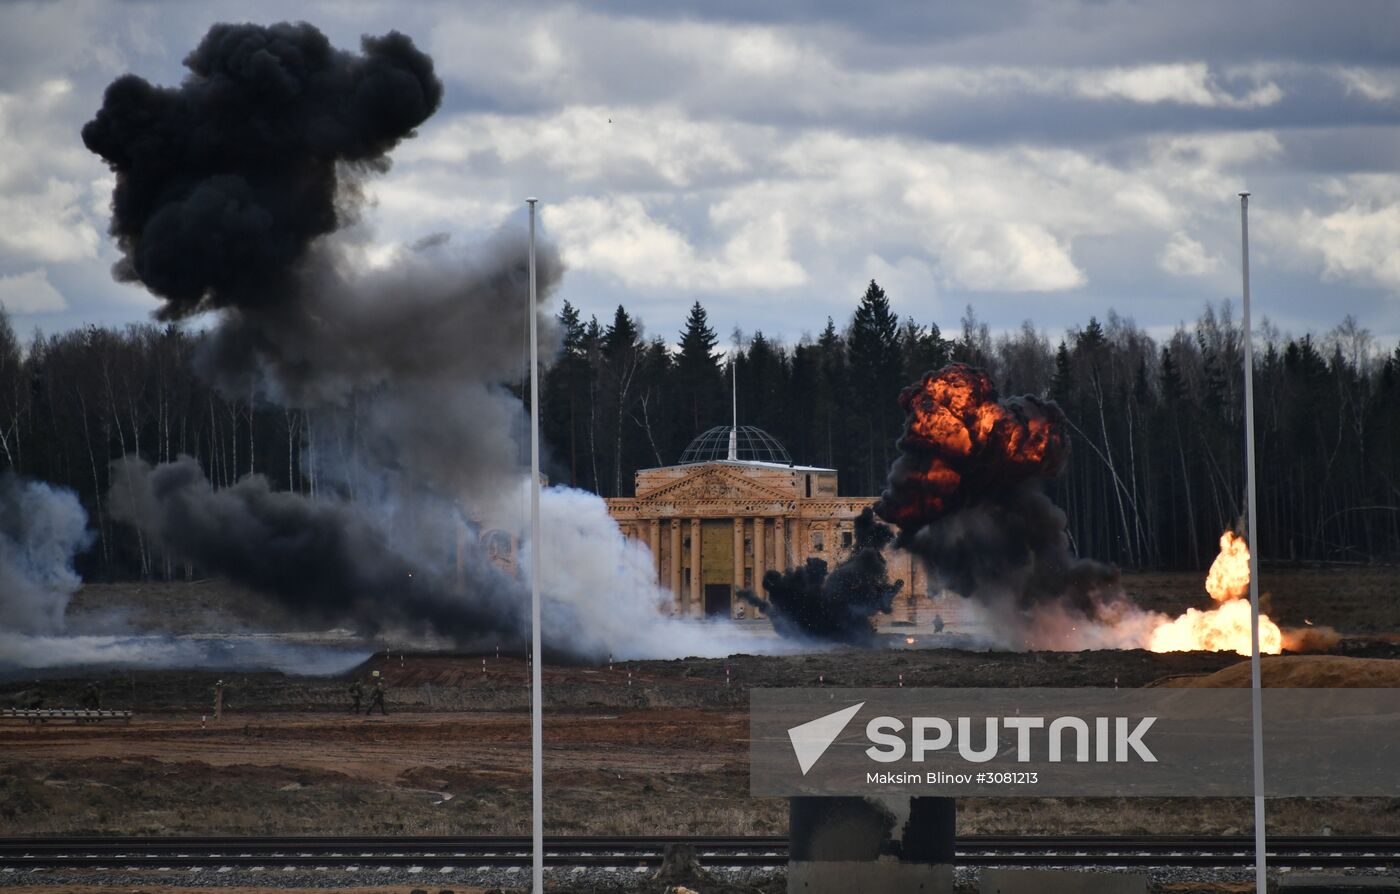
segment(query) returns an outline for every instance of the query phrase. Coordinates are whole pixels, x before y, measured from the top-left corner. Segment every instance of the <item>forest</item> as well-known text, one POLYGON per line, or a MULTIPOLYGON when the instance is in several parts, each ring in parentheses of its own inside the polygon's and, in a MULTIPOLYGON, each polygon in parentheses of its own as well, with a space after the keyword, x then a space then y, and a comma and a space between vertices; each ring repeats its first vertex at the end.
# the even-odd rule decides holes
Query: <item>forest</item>
MULTIPOLYGON (((586 319, 566 301, 557 317, 558 343, 542 379, 542 424, 549 480, 608 496, 629 495, 636 469, 674 463, 695 434, 729 422, 734 387, 740 421, 775 435, 798 463, 838 469, 842 495, 879 495, 903 424, 897 393, 924 372, 958 360, 987 368, 1003 395, 1031 393, 1058 401, 1070 422, 1071 459, 1066 474, 1050 483, 1051 496, 1065 510, 1074 551, 1132 569, 1205 568, 1223 529, 1239 523, 1244 499, 1243 332, 1228 303, 1204 307, 1195 321, 1160 341, 1114 311, 1052 337, 1027 321, 1016 331, 994 336, 969 306, 955 329, 896 316, 884 291, 872 281, 845 321, 828 318, 818 334, 789 345, 758 332, 720 336, 697 301, 680 333, 647 333, 640 317, 619 306, 609 320, 586 319)), ((213 389, 198 373, 202 332, 172 325, 93 326, 22 340, 0 311, 0 467, 76 491, 88 512, 94 537, 78 568, 89 579, 156 577, 191 571, 150 555, 135 533, 109 518, 105 504, 111 460, 133 452, 154 463, 192 455, 220 488, 251 474, 266 475, 274 488, 339 498, 318 477, 318 456, 356 451, 355 403, 297 411, 213 389)), ((1269 561, 1367 563, 1400 561, 1400 348, 1382 345, 1349 317, 1327 333, 1282 336, 1266 322, 1254 332, 1261 558, 1269 561)), ((521 383, 501 385, 524 396, 521 383)))

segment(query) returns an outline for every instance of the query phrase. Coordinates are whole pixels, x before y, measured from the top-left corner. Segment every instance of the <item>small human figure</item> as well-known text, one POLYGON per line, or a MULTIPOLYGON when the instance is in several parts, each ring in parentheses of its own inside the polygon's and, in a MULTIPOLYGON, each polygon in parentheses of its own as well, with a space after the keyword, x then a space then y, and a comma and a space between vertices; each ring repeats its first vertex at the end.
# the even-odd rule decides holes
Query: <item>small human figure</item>
POLYGON ((96 681, 89 681, 86 686, 80 698, 80 704, 82 708, 92 711, 101 711, 101 691, 96 681))
POLYGON ((939 633, 943 632, 945 625, 944 621, 941 616, 941 614, 936 613, 933 622, 933 626, 935 633, 939 633))
POLYGON ((385 704, 385 691, 382 678, 376 678, 370 694, 370 702, 368 707, 365 712, 366 716, 372 713, 377 705, 383 715, 387 715, 387 710, 385 704))
POLYGON ((358 714, 361 709, 364 690, 362 683, 359 679, 354 679, 349 687, 349 693, 352 699, 351 713, 358 714))

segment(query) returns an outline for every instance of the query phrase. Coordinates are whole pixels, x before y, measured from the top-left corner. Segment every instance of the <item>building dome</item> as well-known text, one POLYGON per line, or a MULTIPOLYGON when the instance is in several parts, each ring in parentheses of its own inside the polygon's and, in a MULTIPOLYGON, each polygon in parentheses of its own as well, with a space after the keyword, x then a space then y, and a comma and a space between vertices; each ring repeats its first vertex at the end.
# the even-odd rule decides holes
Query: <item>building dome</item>
POLYGON ((736 457, 738 461, 775 463, 786 465, 792 464, 791 457, 777 440, 761 429, 751 426, 739 426, 733 430, 730 426, 717 426, 702 433, 692 440, 680 457, 679 464, 690 464, 728 460, 731 430, 736 433, 736 457))

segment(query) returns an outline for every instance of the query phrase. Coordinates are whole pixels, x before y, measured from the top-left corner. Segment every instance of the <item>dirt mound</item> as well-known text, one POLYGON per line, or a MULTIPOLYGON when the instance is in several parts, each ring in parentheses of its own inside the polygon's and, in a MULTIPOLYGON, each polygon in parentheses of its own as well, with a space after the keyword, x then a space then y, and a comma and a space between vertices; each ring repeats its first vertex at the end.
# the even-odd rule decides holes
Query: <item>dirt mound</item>
MULTIPOLYGON (((1261 659, 1261 684, 1268 688, 1400 688, 1400 661, 1375 658, 1361 658, 1338 656, 1299 655, 1295 656, 1271 656, 1261 659)), ((1149 685, 1174 688, 1248 688, 1251 684, 1250 661, 1244 661, 1207 675, 1177 676, 1157 681, 1149 685)))

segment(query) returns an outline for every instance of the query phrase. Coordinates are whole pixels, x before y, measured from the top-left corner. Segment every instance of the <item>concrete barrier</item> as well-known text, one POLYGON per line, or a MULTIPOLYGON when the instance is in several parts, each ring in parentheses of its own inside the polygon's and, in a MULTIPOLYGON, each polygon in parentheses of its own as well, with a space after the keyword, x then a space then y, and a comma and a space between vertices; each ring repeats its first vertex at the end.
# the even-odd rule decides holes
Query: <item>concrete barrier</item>
POLYGON ((1278 891, 1290 894, 1342 894, 1348 892, 1378 892, 1393 891, 1400 892, 1400 878, 1380 876, 1358 876, 1326 875, 1307 873, 1284 873, 1279 876, 1278 891))
POLYGON ((887 859, 875 861, 806 861, 789 863, 787 885, 788 894, 952 894, 954 887, 953 867, 948 865, 905 863, 887 859))

